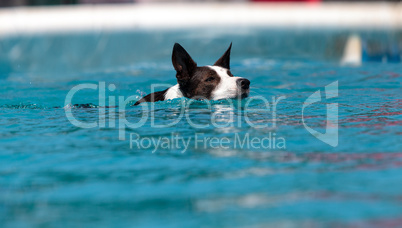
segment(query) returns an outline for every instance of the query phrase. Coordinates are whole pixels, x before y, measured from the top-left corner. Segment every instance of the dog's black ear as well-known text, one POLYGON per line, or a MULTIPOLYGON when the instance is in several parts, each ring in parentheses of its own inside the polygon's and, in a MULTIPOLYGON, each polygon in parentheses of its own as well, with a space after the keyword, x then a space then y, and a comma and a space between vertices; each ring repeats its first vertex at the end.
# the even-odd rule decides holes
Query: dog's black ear
POLYGON ((191 77, 197 66, 197 65, 193 60, 191 57, 181 45, 177 43, 175 43, 173 48, 172 57, 172 62, 175 69, 177 73, 176 74, 177 80, 180 86, 181 85, 185 85, 191 77))
POLYGON ((232 44, 232 42, 226 52, 222 55, 220 59, 219 59, 215 62, 214 66, 219 66, 225 68, 230 69, 230 55, 232 44))

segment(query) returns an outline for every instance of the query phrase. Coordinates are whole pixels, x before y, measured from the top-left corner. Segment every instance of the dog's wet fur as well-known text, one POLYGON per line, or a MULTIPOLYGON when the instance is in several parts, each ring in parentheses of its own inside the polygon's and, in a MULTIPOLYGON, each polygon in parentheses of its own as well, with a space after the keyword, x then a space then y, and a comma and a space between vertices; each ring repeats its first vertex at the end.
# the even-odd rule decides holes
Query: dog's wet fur
POLYGON ((225 53, 215 62, 213 66, 204 66, 198 67, 196 63, 187 52, 180 44, 175 43, 172 54, 172 61, 174 68, 176 71, 177 84, 163 91, 155 92, 147 95, 135 103, 135 106, 143 102, 152 102, 161 101, 183 97, 194 99, 201 99, 216 100, 232 98, 243 98, 248 97, 250 81, 244 78, 233 76, 230 70, 230 55, 232 44, 229 47, 225 53))

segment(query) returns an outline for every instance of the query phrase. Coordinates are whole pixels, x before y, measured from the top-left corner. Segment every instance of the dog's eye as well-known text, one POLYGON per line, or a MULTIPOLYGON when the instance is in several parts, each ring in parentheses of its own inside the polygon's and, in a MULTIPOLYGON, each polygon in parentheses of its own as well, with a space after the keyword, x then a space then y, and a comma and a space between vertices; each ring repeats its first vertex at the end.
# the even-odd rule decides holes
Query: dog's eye
POLYGON ((210 82, 208 81, 212 81, 216 78, 212 77, 210 77, 205 80, 205 81, 210 82))

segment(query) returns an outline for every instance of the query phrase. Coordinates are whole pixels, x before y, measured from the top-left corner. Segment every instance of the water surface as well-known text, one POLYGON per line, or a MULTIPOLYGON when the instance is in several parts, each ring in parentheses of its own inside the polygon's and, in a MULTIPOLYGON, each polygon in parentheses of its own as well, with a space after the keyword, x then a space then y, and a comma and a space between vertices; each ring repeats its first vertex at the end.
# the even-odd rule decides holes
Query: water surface
MULTIPOLYGON (((73 226, 96 227, 201 227, 352 227, 369 226, 396 227, 402 225, 401 92, 402 66, 397 63, 365 63, 359 67, 339 66, 339 43, 344 42, 346 32, 334 31, 277 31, 257 29, 215 32, 175 31, 143 31, 103 34, 42 35, 4 38, 1 41, 0 70, 0 220, 4 227, 69 227, 73 226), (224 51, 232 40, 232 74, 247 77, 251 82, 250 97, 240 102, 216 101, 209 106, 203 101, 178 100, 155 103, 153 110, 144 111, 138 106, 127 106, 124 111, 114 108, 105 108, 106 126, 86 129, 76 127, 66 117, 65 98, 70 89, 79 84, 86 83, 97 85, 104 82, 106 86, 106 96, 139 98, 151 91, 151 84, 158 83, 175 85, 175 73, 169 61, 173 42, 180 42, 200 65, 213 64, 224 51), (326 104, 337 103, 339 116, 339 146, 333 147, 319 140, 307 131, 302 122, 302 107, 305 100, 317 90, 321 90, 322 100, 306 108, 304 112, 305 124, 323 134, 326 126, 326 104), (179 137, 190 142, 186 151, 181 148, 130 147, 130 134, 150 139, 179 137), (235 146, 236 137, 264 138, 275 135, 286 143, 279 148, 240 148, 235 146), (123 114, 129 122, 136 122, 145 114, 150 115, 141 128, 125 129, 126 140, 119 140, 118 116, 123 114), (196 124, 209 124, 214 116, 224 127, 208 126, 202 129, 191 126, 184 117, 171 128, 155 128, 150 124, 168 124, 176 120, 182 111, 196 124), (205 147, 194 139, 196 133, 202 138, 227 138, 230 142, 221 149, 214 142, 205 147), (256 98, 261 96, 272 103, 272 98, 287 97, 278 103, 275 119, 265 104, 256 98), (338 97, 325 100, 324 87, 337 80, 339 85, 338 97), (266 126, 262 128, 252 127, 247 121, 266 126), (109 113, 117 112, 115 120, 110 122, 109 113), (117 87, 113 92, 107 89, 110 83, 117 87)), ((96 90, 85 89, 77 93, 69 106, 80 121, 99 122, 99 96, 96 90)), ((365 37, 381 40, 389 37, 389 33, 362 33, 365 37)))

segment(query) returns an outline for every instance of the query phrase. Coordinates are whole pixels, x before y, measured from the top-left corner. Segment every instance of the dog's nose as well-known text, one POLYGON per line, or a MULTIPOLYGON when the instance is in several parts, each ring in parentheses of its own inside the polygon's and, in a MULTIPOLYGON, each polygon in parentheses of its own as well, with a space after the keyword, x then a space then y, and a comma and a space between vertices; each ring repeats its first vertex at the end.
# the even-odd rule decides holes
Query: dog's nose
POLYGON ((250 81, 247 79, 241 78, 243 79, 238 79, 237 81, 237 85, 243 89, 245 89, 243 90, 249 89, 250 81))

